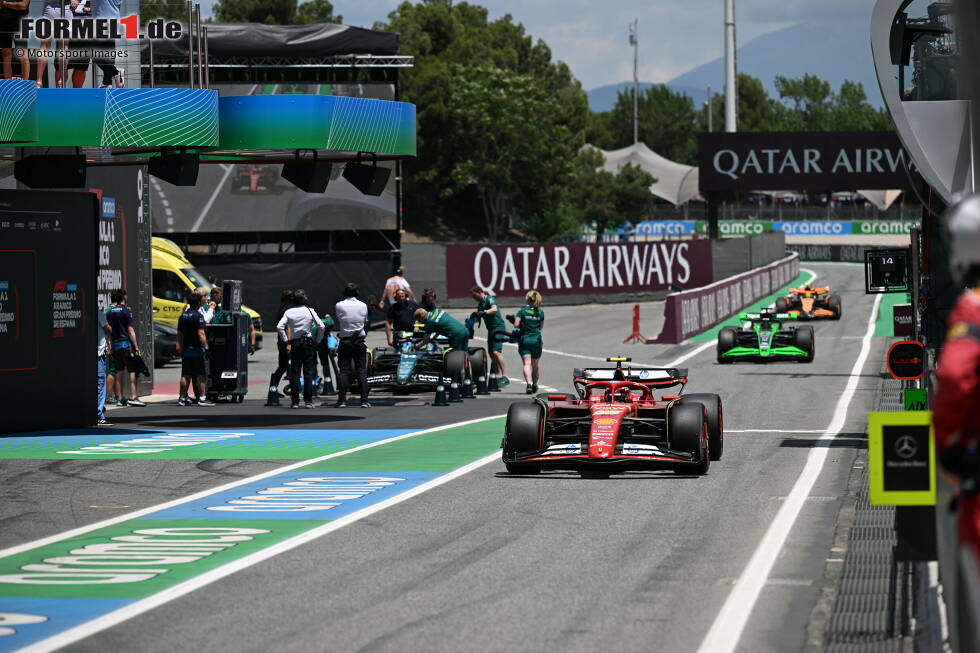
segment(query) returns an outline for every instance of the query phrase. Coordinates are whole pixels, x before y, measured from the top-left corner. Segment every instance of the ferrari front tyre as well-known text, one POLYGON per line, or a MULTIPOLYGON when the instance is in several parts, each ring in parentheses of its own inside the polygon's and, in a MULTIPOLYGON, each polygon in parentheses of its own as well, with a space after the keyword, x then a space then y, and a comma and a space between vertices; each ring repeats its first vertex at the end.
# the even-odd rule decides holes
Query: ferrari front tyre
POLYGON ((670 448, 678 451, 692 454, 694 458, 694 464, 679 464, 674 467, 674 471, 679 474, 690 473, 702 475, 707 473, 710 463, 710 455, 708 449, 708 442, 704 432, 706 427, 704 406, 698 403, 679 403, 669 407, 667 416, 668 430, 668 439, 670 448))
POLYGON ((777 313, 784 313, 788 311, 789 307, 789 303, 785 297, 778 297, 775 302, 775 309, 777 313))
POLYGON ((519 402, 511 405, 508 411, 505 428, 505 434, 503 446, 504 462, 509 473, 516 474, 535 474, 541 471, 540 463, 526 462, 510 462, 505 459, 509 456, 536 451, 542 448, 544 425, 544 412, 540 404, 536 402, 519 402))
POLYGON ((834 313, 832 319, 837 320, 841 319, 842 313, 842 298, 838 295, 832 295, 828 298, 827 303, 828 309, 834 313))
POLYGON ((815 339, 813 326, 805 325, 797 327, 794 333, 794 346, 807 352, 807 356, 801 360, 808 363, 813 361, 815 352, 815 339))
POLYGON ((723 356, 723 354, 736 346, 737 338, 737 329, 729 326, 721 329, 718 334, 717 347, 717 359, 720 364, 727 364, 732 362, 732 360, 723 356))
POLYGON ((723 412, 721 399, 717 394, 701 393, 683 394, 683 403, 698 403, 704 406, 708 431, 709 449, 710 460, 716 461, 722 458, 724 442, 723 419, 723 412))
POLYGON ((443 374, 447 377, 456 382, 462 384, 464 376, 463 377, 466 359, 466 352, 458 350, 451 350, 445 356, 443 374))

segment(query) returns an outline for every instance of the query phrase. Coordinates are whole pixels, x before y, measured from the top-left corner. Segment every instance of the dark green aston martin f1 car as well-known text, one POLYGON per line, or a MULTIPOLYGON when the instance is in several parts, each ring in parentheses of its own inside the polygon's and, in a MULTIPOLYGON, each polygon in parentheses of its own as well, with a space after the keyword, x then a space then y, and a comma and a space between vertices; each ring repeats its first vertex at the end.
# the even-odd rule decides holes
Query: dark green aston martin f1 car
POLYGON ((812 362, 815 351, 815 341, 813 327, 806 325, 791 325, 786 323, 797 320, 796 316, 786 313, 776 313, 766 309, 759 313, 743 313, 738 317, 742 322, 741 327, 725 327, 718 333, 717 350, 718 363, 725 364, 741 360, 760 362, 775 360, 794 360, 806 363, 812 362))

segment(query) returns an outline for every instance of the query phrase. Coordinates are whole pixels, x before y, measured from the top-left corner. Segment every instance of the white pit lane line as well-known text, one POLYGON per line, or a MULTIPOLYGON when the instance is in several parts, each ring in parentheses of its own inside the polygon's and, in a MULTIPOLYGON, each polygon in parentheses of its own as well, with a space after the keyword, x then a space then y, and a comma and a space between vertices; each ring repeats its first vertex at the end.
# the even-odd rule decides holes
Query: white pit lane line
POLYGON ((811 449, 803 469, 722 607, 699 648, 697 653, 730 653, 735 650, 754 607, 791 530, 823 468, 830 451, 829 443, 842 432, 850 404, 854 396, 865 364, 869 355, 882 295, 877 294, 873 305, 859 355, 853 366, 844 389, 835 407, 833 419, 817 440, 817 446, 811 449))
MULTIPOLYGON (((229 563, 100 617, 19 650, 19 653, 45 653, 56 650, 116 625, 233 574, 248 568, 275 556, 300 546, 369 516, 449 482, 489 463, 500 460, 501 453, 496 452, 388 499, 372 505, 229 563)), ((457 426, 499 417, 495 416, 449 425, 457 426)), ((428 432, 428 431, 398 436, 401 438, 428 432)), ((392 438, 373 445, 389 442, 399 438, 392 438)), ((250 482, 259 477, 249 477, 250 482)))

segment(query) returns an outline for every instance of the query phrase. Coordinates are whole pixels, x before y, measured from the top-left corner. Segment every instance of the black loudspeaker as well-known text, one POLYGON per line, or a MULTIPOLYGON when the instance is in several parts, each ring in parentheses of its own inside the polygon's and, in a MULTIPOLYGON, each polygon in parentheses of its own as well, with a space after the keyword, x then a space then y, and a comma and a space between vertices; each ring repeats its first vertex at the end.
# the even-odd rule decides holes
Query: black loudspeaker
POLYGON ((378 196, 382 194, 392 171, 388 168, 353 162, 348 162, 345 167, 343 177, 365 195, 378 196))
POLYGON ((84 155, 51 155, 34 155, 25 157, 15 162, 14 169, 14 175, 16 180, 31 188, 41 189, 54 188, 86 188, 86 163, 84 155))
POLYGON ((287 180, 302 191, 313 193, 323 193, 326 189, 330 178, 332 167, 330 163, 314 159, 294 159, 285 163, 282 168, 281 177, 287 180))
POLYGON ((148 165, 149 174, 177 186, 196 186, 199 168, 199 158, 197 154, 187 153, 173 153, 150 158, 148 165))

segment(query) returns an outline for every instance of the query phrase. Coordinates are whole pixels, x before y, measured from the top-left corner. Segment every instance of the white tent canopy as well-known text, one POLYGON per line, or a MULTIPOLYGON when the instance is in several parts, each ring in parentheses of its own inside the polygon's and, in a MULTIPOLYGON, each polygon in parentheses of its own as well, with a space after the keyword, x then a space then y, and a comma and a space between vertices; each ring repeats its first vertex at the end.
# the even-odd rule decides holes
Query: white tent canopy
POLYGON ((899 190, 858 190, 857 192, 865 198, 872 204, 882 211, 888 209, 901 195, 903 191, 899 190))
MULTIPOLYGON (((607 151, 596 148, 604 156, 605 164, 599 168, 616 174, 624 165, 631 164, 640 168, 657 179, 650 187, 651 193, 676 205, 684 204, 693 199, 699 199, 699 180, 697 167, 680 164, 665 158, 648 148, 644 143, 640 142, 622 149, 607 151)), ((595 148, 590 144, 585 146, 595 148)))

